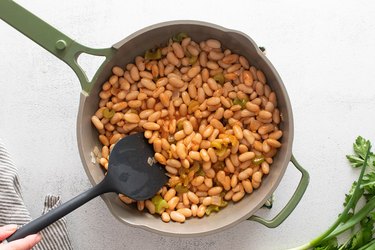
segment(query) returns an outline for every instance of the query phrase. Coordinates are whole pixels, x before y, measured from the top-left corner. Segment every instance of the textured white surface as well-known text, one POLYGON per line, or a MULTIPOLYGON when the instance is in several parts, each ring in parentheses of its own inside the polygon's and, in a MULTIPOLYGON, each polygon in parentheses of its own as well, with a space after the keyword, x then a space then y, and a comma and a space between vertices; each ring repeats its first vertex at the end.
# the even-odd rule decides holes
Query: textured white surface
MULTIPOLYGON (((75 1, 71 0, 58 2, 37 0, 32 1, 20 0, 19 3, 66 34, 83 44, 94 47, 107 47, 141 28, 158 22, 179 19, 193 19, 211 22, 247 33, 259 44, 267 48, 268 56, 280 74, 287 88, 294 112, 295 130, 293 151, 297 158, 310 172, 311 182, 303 199, 291 216, 277 229, 269 229, 255 223, 246 221, 228 230, 214 235, 191 239, 166 237, 122 224, 113 218, 100 198, 92 201, 67 217, 71 239, 75 249, 277 249, 283 249, 304 243, 328 227, 340 211, 343 197, 358 174, 347 165, 344 155, 351 152, 351 144, 357 135, 362 135, 375 141, 374 127, 375 99, 375 72, 374 68, 375 48, 375 1, 369 1, 226 1, 99 1, 89 0, 75 1)), ((19 168, 26 203, 34 217, 40 214, 44 195, 48 193, 61 194, 64 201, 90 187, 79 158, 76 141, 75 128, 80 88, 78 80, 70 68, 43 49, 3 22, 0 22, 0 134, 19 168)), ((277 191, 274 209, 260 213, 271 218, 281 209, 293 192, 299 179, 299 173, 290 165, 277 191)), ((96 66, 89 63, 88 68, 94 71, 96 66)))

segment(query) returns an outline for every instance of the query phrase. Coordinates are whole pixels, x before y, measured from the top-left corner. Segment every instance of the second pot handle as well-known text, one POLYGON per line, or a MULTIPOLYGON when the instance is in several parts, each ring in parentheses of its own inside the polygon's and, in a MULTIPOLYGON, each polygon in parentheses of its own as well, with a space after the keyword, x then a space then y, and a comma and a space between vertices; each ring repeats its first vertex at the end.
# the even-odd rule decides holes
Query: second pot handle
POLYGON ((44 48, 69 65, 73 69, 80 81, 82 90, 89 93, 91 89, 91 83, 95 81, 105 64, 112 58, 116 50, 113 48, 95 49, 84 46, 76 42, 52 26, 42 20, 41 19, 11 0, 0 0, 0 18, 19 31, 44 48), (107 57, 101 65, 91 81, 88 78, 86 74, 77 62, 77 59, 81 53, 85 53, 93 55, 107 57))
POLYGON ((247 219, 250 220, 258 222, 270 228, 274 228, 280 225, 292 212, 298 204, 304 194, 309 182, 309 175, 307 171, 300 165, 294 157, 293 155, 292 155, 290 160, 296 168, 300 171, 302 176, 295 192, 289 201, 286 205, 273 219, 269 220, 263 218, 255 215, 254 215, 247 219))

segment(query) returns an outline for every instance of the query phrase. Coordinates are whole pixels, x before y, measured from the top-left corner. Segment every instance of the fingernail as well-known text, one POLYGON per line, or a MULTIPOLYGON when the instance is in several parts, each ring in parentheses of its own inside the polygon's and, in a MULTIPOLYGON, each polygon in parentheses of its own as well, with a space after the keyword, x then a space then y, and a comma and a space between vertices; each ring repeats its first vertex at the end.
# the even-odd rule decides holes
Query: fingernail
POLYGON ((15 224, 8 224, 10 225, 6 225, 2 228, 6 231, 12 231, 13 232, 14 231, 19 227, 15 224))

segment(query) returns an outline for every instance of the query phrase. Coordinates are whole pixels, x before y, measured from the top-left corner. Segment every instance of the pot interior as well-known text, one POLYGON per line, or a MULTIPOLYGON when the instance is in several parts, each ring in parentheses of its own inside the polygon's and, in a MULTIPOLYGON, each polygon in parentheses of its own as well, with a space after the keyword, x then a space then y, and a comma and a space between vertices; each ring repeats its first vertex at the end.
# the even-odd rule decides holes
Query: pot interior
POLYGON ((220 40, 224 48, 228 48, 237 53, 246 57, 250 64, 263 71, 267 78, 267 82, 278 97, 278 104, 283 120, 280 126, 284 133, 281 141, 283 145, 274 159, 274 163, 270 167, 270 174, 263 179, 261 187, 235 204, 230 203, 226 208, 217 213, 213 213, 208 217, 188 219, 185 223, 164 223, 158 216, 154 216, 146 212, 139 212, 135 207, 126 205, 119 200, 116 194, 106 194, 102 196, 113 215, 120 220, 129 224, 142 227, 155 232, 172 235, 186 236, 201 235, 214 232, 232 226, 254 214, 264 203, 277 187, 285 171, 291 156, 291 152, 293 137, 293 122, 290 101, 283 83, 280 77, 270 62, 262 53, 254 42, 245 34, 208 23, 193 21, 173 21, 159 24, 145 28, 131 35, 113 46, 119 50, 100 74, 89 95, 81 94, 80 106, 77 124, 77 132, 79 149, 84 168, 92 184, 96 184, 104 178, 104 174, 100 166, 92 160, 92 152, 95 146, 101 149, 97 131, 91 123, 91 117, 97 109, 99 100, 99 93, 102 85, 112 73, 111 68, 116 65, 123 67, 128 63, 134 62, 134 58, 139 55, 144 55, 146 50, 166 44, 169 38, 180 32, 185 32, 196 42, 211 38, 220 40))

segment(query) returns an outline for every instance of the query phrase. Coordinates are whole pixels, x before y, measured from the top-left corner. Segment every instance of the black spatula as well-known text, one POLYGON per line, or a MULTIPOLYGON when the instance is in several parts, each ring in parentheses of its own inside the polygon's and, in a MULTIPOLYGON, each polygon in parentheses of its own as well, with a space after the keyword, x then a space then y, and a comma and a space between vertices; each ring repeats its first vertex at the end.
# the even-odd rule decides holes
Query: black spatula
POLYGON ((110 155, 107 175, 100 183, 88 190, 42 216, 30 222, 19 229, 7 239, 8 242, 16 240, 38 232, 59 219, 68 214, 92 199, 102 194, 110 192, 121 193, 135 200, 145 200, 153 197, 162 186, 167 182, 168 178, 165 174, 164 168, 153 160, 154 152, 152 147, 143 136, 143 132, 133 135, 127 136, 116 143, 110 155))

